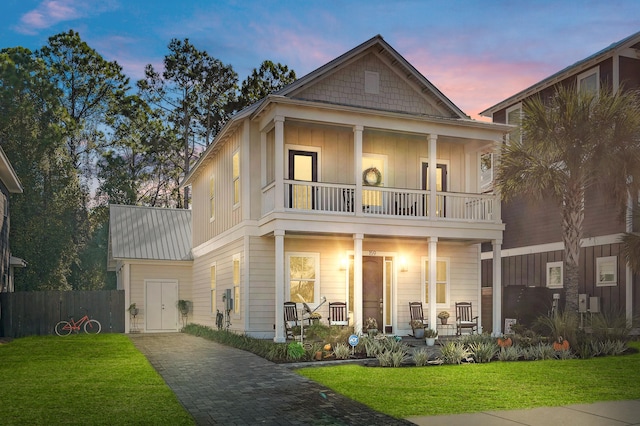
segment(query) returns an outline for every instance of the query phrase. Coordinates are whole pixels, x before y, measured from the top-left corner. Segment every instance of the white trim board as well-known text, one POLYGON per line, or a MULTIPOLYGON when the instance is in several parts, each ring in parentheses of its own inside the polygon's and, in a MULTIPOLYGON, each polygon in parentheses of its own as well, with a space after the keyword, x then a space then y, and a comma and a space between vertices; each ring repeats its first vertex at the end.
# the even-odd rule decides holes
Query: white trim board
MULTIPOLYGON (((501 258, 531 254, 542 253, 561 250, 564 250, 564 242, 558 242, 507 249, 501 249, 501 258)), ((582 239, 581 247, 592 247, 602 245, 621 243, 621 239, 624 234, 619 233, 605 236, 590 237, 582 239)), ((484 252, 480 255, 482 260, 486 260, 493 259, 493 251, 488 252, 484 252)))

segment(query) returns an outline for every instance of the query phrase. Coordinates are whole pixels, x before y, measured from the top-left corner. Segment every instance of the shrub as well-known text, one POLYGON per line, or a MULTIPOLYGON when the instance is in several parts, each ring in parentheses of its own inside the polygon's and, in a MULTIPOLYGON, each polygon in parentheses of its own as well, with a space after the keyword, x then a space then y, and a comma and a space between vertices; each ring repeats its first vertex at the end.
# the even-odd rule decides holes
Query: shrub
POLYGON ((509 347, 504 347, 500 348, 500 350, 497 354, 498 359, 501 361, 515 361, 519 360, 522 356, 522 351, 520 347, 516 346, 511 346, 509 347))
POLYGON ((592 315, 589 320, 589 326, 591 330, 593 338, 600 341, 607 340, 617 340, 628 341, 632 327, 627 320, 625 312, 621 310, 617 311, 613 310, 597 314, 592 315))
POLYGON ((546 332, 549 337, 556 342, 561 335, 564 339, 569 341, 572 346, 576 345, 577 341, 577 334, 579 323, 579 317, 575 312, 567 311, 553 313, 547 316, 541 316, 536 321, 536 325, 546 332))
POLYGON ((441 356, 444 364, 460 364, 464 361, 468 361, 471 355, 471 353, 463 342, 459 341, 450 341, 443 345, 441 349, 441 356))
POLYGON ((291 360, 300 360, 305 354, 305 349, 300 343, 296 342, 292 342, 287 345, 287 358, 291 360))
POLYGON ((351 353, 351 348, 349 345, 342 343, 337 343, 334 347, 334 353, 337 359, 347 359, 350 357, 351 353))
POLYGON ((479 363, 483 363, 490 362, 496 355, 499 349, 498 345, 492 341, 488 342, 479 342, 473 343, 469 346, 469 350, 475 361, 479 363))
POLYGON ((422 348, 415 351, 414 350, 413 356, 413 360, 416 366, 426 366, 429 360, 429 353, 426 349, 422 348))
POLYGON ((523 355, 524 359, 529 360, 539 360, 552 359, 556 358, 556 351, 554 350, 552 345, 546 344, 537 344, 539 345, 529 347, 523 349, 523 355))
POLYGON ((556 358, 563 360, 567 359, 571 359, 575 358, 575 356, 571 350, 562 350, 560 351, 556 351, 556 358))
POLYGON ((465 335, 461 336, 458 340, 464 344, 469 347, 474 344, 481 343, 489 343, 494 342, 495 339, 488 334, 484 333, 482 334, 473 334, 465 335))

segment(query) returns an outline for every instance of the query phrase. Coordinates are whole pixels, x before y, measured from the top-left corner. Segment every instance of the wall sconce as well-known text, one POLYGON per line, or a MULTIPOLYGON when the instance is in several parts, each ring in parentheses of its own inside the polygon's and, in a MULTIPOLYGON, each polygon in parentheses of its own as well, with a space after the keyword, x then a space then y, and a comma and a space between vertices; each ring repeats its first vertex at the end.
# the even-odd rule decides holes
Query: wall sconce
POLYGON ((346 271, 347 269, 348 263, 348 259, 347 257, 343 257, 340 259, 339 270, 342 271, 346 271))
POLYGON ((400 271, 403 272, 408 272, 408 265, 407 261, 405 257, 401 257, 400 260, 400 271))

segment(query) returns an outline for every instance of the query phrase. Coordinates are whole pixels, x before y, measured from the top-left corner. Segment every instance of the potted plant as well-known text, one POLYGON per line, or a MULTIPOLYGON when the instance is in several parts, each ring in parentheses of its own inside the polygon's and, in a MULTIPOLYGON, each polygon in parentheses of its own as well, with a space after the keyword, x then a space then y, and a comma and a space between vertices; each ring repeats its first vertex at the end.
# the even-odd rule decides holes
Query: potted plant
POLYGON ((182 315, 184 316, 188 315, 190 302, 186 300, 181 300, 183 299, 179 300, 178 301, 178 308, 182 315))
POLYGON ((136 303, 131 303, 128 309, 127 310, 133 317, 137 316, 139 312, 138 308, 136 307, 136 303))
POLYGON ((437 317, 441 320, 441 324, 447 324, 447 321, 450 316, 449 312, 445 311, 442 311, 438 313, 437 317))
POLYGON ((377 334, 378 330, 377 320, 374 318, 370 317, 366 319, 364 326, 364 328, 370 336, 375 335, 377 334))
POLYGON ((431 329, 426 329, 425 331, 424 329, 425 342, 427 346, 434 346, 435 342, 435 340, 438 336, 438 334, 437 330, 431 329))
POLYGON ((320 319, 322 318, 321 314, 317 312, 312 312, 309 317, 313 324, 319 324, 320 319))
POLYGON ((413 331, 413 334, 415 338, 423 338, 424 336, 424 325, 422 321, 420 320, 412 320, 411 322, 410 320, 410 325, 413 331))

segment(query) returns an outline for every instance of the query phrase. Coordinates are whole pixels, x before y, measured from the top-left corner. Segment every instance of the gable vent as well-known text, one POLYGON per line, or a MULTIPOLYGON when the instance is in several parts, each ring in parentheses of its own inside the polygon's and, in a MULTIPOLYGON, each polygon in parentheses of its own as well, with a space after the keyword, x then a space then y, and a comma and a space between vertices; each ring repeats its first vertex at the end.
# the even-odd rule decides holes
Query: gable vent
POLYGON ((379 94, 379 73, 371 71, 365 71, 365 93, 370 94, 379 94))

